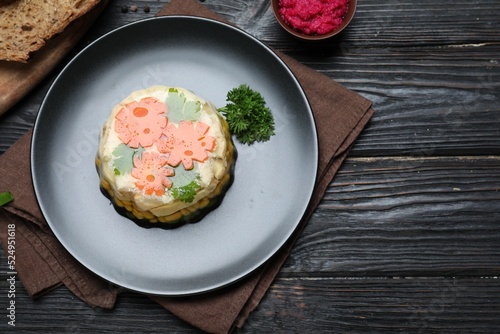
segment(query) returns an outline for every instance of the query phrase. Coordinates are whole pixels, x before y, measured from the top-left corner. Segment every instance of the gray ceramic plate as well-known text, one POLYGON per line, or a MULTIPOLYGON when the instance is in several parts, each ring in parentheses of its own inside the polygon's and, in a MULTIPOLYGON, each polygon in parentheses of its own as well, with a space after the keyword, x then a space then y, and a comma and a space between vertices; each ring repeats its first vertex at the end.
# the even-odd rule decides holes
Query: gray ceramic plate
POLYGON ((204 292, 225 286, 243 277, 264 263, 280 248, 295 229, 309 202, 315 181, 318 157, 315 123, 307 100, 298 82, 288 68, 270 49, 248 34, 234 27, 207 19, 177 16, 148 19, 124 26, 98 39, 75 57, 57 77, 42 103, 34 130, 31 155, 34 187, 42 211, 55 235, 70 254, 94 273, 115 284, 131 290, 158 295, 186 295, 204 292), (157 84, 185 87, 218 106, 226 105, 226 93, 243 82, 262 93, 274 115, 276 123, 276 135, 268 142, 245 146, 235 142, 239 153, 235 171, 235 181, 220 206, 198 223, 184 226, 174 230, 144 229, 116 213, 109 200, 102 195, 94 162, 100 128, 115 105, 133 91, 157 84))

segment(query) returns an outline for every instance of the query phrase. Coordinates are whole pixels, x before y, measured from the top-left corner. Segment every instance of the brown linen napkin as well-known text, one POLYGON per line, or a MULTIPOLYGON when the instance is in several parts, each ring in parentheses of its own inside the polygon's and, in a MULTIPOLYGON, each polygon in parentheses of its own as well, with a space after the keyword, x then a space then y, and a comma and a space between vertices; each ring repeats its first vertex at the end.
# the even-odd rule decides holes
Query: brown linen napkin
MULTIPOLYGON (((151 296, 151 298, 180 318, 205 331, 215 333, 227 333, 233 328, 242 326, 252 310, 257 306, 276 276, 306 224, 355 140, 372 116, 371 102, 326 77, 282 54, 278 53, 287 64, 299 80, 309 100, 315 116, 319 139, 319 163, 316 189, 307 211, 298 228, 284 246, 264 265, 242 280, 223 289, 197 296, 174 298, 151 296)), ((35 297, 61 284, 65 285, 77 296, 91 305, 107 308, 113 307, 117 294, 117 290, 91 273, 70 256, 52 234, 41 214, 34 195, 30 173, 30 132, 22 138, 0 157, 0 192, 10 190, 16 199, 0 210, 0 241, 6 251, 8 224, 15 224, 16 236, 16 269, 20 279, 31 297, 35 297)), ((173 0, 157 14, 162 15, 196 15, 223 21, 223 19, 194 0, 173 0)))

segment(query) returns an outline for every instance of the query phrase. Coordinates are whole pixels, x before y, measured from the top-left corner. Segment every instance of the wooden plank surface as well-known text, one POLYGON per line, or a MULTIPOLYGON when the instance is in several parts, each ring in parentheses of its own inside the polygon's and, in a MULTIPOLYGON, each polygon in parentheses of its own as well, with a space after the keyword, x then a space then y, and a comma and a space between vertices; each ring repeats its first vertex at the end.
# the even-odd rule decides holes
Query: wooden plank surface
POLYGON ((498 205, 500 201, 500 157, 434 157, 417 159, 399 158, 351 158, 346 162, 330 187, 294 249, 292 260, 282 271, 291 275, 299 275, 303 272, 339 277, 372 276, 393 277, 423 276, 434 277, 447 275, 460 276, 494 276, 498 274, 500 259, 500 213, 498 205))
MULTIPOLYGON (((249 333, 496 333, 500 327, 500 74, 500 1, 390 1, 370 0, 359 1, 357 13, 349 28, 337 39, 317 45, 303 44, 287 36, 274 20, 268 1, 204 0, 203 4, 239 25, 258 38, 372 100, 376 113, 352 150, 265 298, 240 332, 249 333)), ((62 287, 35 301, 30 300, 18 281, 16 295, 19 329, 58 332, 76 331, 109 332, 119 331, 193 333, 197 331, 143 296, 127 292, 120 297, 114 310, 91 309, 62 287)), ((72 54, 111 29, 153 15, 164 5, 165 1, 112 1, 72 54), (122 6, 137 5, 138 11, 122 13, 122 6), (150 13, 145 13, 142 6, 150 6, 150 13)), ((58 71, 54 72, 22 101, 0 118, 0 152, 4 151, 33 125, 40 102, 58 71)), ((2 275, 0 285, 0 304, 4 302, 8 287, 2 275)), ((0 273, 6 273, 6 257, 0 257, 0 273)), ((0 332, 7 327, 0 323, 0 332)))
MULTIPOLYGON (((499 300, 500 291, 498 279, 492 278, 330 278, 278 278, 255 313, 253 312, 241 333, 477 333, 492 334, 498 328, 499 300)), ((65 289, 59 289, 34 303, 21 294, 15 300, 19 302, 17 329, 29 332, 39 331, 48 333, 89 332, 101 333, 112 332, 153 333, 202 333, 170 314, 144 296, 130 293, 124 293, 113 311, 90 308, 65 289)))

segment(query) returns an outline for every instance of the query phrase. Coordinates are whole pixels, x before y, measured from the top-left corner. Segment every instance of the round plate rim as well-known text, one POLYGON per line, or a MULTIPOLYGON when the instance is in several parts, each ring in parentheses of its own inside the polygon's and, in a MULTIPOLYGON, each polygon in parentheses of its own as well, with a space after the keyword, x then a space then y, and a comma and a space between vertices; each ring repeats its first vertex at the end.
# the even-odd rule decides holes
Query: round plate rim
POLYGON ((34 162, 36 160, 35 151, 40 130, 40 116, 43 112, 49 96, 55 88, 59 80, 79 57, 84 57, 86 50, 93 48, 102 40, 107 38, 125 29, 151 21, 172 20, 189 20, 204 21, 223 26, 244 35, 265 49, 288 71, 295 84, 300 90, 308 107, 308 114, 312 123, 311 128, 314 139, 314 147, 312 147, 314 157, 315 171, 313 178, 315 181, 317 177, 318 155, 319 157, 317 132, 313 113, 306 95, 300 83, 287 64, 267 45, 250 34, 240 28, 230 24, 209 18, 186 15, 172 15, 170 16, 161 16, 143 19, 126 24, 110 31, 96 39, 76 54, 64 67, 59 73, 51 84, 43 99, 36 117, 31 140, 30 155, 31 176, 33 181, 33 187, 36 199, 43 216, 54 235, 68 253, 78 261, 84 267, 106 281, 117 285, 128 290, 140 293, 162 296, 184 296, 195 295, 223 288, 236 282, 247 276, 268 261, 286 242, 297 228, 307 208, 315 187, 315 182, 311 186, 307 196, 307 200, 302 211, 289 235, 279 244, 277 244, 274 250, 268 257, 263 259, 237 276, 213 286, 181 291, 152 290, 145 288, 132 287, 129 285, 115 281, 107 275, 97 272, 81 259, 61 237, 57 231, 44 204, 43 191, 39 186, 39 181, 37 175, 37 171, 34 162))

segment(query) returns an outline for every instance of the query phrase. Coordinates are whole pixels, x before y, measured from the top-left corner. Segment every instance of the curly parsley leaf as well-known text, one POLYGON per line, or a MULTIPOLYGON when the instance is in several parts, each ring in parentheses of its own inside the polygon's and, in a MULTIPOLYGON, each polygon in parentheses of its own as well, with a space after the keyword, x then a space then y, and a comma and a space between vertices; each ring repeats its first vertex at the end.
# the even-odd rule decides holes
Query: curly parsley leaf
POLYGON ((269 140, 274 134, 275 127, 274 118, 264 99, 260 93, 251 89, 248 85, 243 84, 238 87, 233 89, 228 92, 226 101, 230 102, 224 107, 217 109, 225 117, 231 131, 241 143, 250 145, 255 142, 264 142, 269 140))

